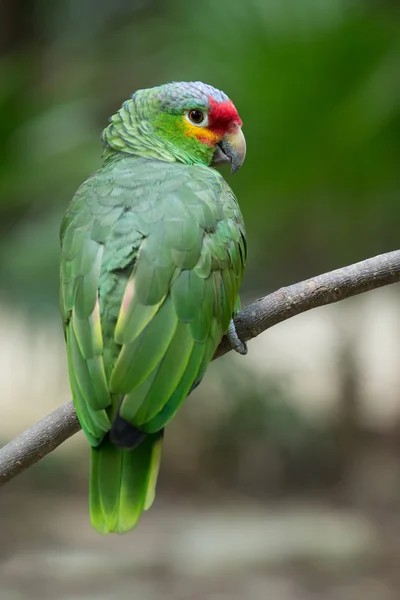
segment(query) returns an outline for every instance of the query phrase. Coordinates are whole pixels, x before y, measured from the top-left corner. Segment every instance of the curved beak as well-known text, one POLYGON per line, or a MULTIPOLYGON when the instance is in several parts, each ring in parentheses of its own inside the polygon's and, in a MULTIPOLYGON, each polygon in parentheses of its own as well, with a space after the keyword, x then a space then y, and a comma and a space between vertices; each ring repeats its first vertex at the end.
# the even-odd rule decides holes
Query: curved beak
POLYGON ((245 160, 246 152, 246 141, 241 129, 239 126, 231 133, 225 134, 221 141, 217 145, 216 151, 215 151, 212 163, 213 166, 229 163, 231 163, 231 170, 232 174, 239 170, 245 160))

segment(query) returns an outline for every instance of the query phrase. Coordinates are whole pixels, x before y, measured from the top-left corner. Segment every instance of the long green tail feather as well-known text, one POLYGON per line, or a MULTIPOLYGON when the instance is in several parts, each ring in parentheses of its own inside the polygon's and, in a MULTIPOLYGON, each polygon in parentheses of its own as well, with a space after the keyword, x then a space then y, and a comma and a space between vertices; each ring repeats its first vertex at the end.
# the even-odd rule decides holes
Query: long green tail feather
POLYGON ((125 533, 137 525, 142 511, 150 508, 154 498, 156 482, 161 458, 162 434, 158 433, 150 435, 136 448, 132 450, 120 449, 105 438, 99 446, 91 449, 90 495, 89 500, 91 521, 94 528, 102 534, 111 533, 125 533))

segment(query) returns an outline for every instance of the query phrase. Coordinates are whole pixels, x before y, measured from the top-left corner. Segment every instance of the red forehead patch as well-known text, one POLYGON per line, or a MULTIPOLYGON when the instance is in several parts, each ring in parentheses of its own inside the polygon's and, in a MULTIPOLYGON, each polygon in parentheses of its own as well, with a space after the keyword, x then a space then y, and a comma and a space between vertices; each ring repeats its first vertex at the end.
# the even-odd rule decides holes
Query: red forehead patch
POLYGON ((242 122, 234 105, 230 100, 224 102, 218 103, 211 96, 209 99, 210 107, 208 128, 217 134, 223 135, 235 124, 241 127, 242 122))

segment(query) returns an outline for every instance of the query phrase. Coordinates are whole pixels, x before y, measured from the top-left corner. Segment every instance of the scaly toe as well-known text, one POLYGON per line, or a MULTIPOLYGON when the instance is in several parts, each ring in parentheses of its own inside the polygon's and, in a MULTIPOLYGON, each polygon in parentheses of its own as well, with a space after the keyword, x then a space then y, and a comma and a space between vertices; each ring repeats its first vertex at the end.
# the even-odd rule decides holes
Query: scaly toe
POLYGON ((242 355, 246 355, 248 351, 246 342, 242 342, 238 337, 233 319, 231 319, 228 331, 226 335, 233 350, 242 355))

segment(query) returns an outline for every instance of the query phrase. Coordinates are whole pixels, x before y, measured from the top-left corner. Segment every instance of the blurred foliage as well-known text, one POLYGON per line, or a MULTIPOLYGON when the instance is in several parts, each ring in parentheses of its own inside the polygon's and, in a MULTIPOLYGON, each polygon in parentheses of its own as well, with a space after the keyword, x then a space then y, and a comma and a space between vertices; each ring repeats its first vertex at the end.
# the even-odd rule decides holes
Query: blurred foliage
POLYGON ((135 89, 173 80, 205 80, 224 90, 232 97, 243 119, 249 154, 243 170, 231 181, 241 203, 248 227, 250 259, 246 282, 248 293, 253 295, 290 281, 398 246, 400 129, 400 15, 397 3, 361 0, 251 0, 245 3, 235 0, 205 1, 196 7, 184 1, 136 0, 57 0, 51 3, 40 0, 3 0, 0 6, 1 57, 0 62, 0 270, 1 292, 39 309, 58 304, 58 227, 68 202, 81 181, 100 165, 99 135, 108 118, 135 89))
POLYGON ((334 485, 343 471, 336 443, 335 424, 333 420, 323 423, 302 411, 298 404, 285 390, 284 381, 268 381, 262 376, 258 380, 244 370, 231 371, 225 386, 226 396, 229 400, 223 418, 216 421, 213 427, 202 435, 208 435, 203 456, 204 478, 214 477, 219 486, 244 491, 249 495, 263 494, 268 496, 301 489, 303 493, 313 489, 334 485))

